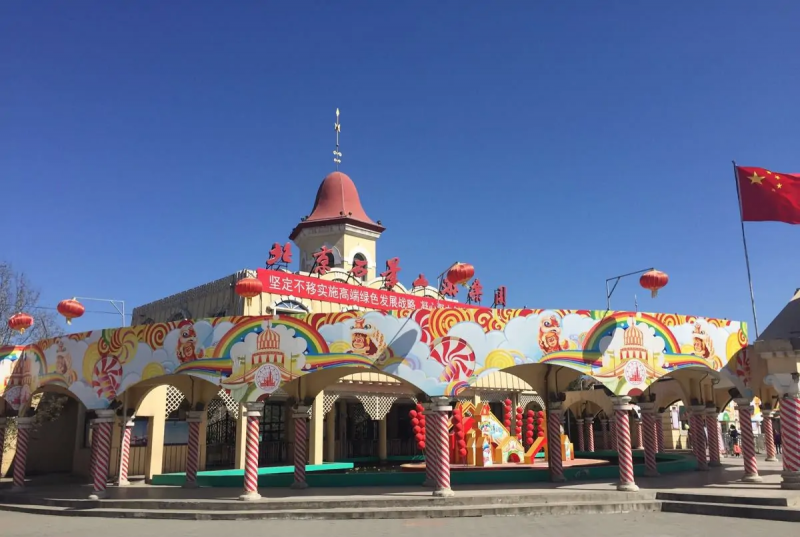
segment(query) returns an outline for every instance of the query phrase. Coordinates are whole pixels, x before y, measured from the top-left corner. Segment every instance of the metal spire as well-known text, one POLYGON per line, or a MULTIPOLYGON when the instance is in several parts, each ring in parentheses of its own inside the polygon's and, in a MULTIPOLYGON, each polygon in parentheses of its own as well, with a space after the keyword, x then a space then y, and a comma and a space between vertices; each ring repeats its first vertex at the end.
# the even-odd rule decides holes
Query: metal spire
POLYGON ((342 154, 339 149, 340 149, 339 137, 341 128, 339 120, 340 112, 338 108, 336 110, 336 121, 334 126, 336 134, 336 147, 333 153, 334 157, 333 160, 336 165, 336 170, 338 171, 341 160, 342 154))

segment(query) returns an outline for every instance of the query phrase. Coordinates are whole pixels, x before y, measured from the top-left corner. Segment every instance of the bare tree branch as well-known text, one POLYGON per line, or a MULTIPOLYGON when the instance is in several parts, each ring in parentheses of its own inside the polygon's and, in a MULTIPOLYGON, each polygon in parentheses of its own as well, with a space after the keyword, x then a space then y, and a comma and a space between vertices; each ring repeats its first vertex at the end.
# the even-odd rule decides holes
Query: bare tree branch
POLYGON ((63 331, 57 320, 55 312, 39 309, 40 291, 32 286, 25 274, 21 272, 15 272, 11 264, 6 262, 0 262, 0 346, 9 345, 23 345, 44 339, 62 335, 63 331), (8 327, 8 319, 15 314, 25 312, 34 317, 34 325, 22 335, 8 327))

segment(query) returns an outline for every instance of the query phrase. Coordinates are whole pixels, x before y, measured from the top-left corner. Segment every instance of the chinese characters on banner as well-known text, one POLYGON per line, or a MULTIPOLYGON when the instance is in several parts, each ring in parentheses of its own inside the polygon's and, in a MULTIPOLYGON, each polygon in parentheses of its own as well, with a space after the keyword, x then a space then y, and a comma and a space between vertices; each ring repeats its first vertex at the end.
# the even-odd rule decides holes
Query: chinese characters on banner
POLYGON ((422 309, 455 308, 478 308, 479 306, 404 294, 337 282, 323 280, 319 278, 262 269, 258 269, 257 275, 264 287, 264 292, 281 295, 289 295, 300 298, 345 304, 377 310, 422 309))

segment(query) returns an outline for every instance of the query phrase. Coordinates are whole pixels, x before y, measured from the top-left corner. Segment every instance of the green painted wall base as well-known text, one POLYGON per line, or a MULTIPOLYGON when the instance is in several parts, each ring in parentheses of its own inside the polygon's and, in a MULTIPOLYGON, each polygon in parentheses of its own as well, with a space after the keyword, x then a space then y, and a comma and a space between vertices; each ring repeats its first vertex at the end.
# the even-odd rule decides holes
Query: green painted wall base
MULTIPOLYGON (((362 472, 340 473, 354 468, 353 462, 338 462, 307 466, 307 482, 310 487, 327 488, 331 487, 410 486, 423 486, 424 472, 397 471, 393 472, 362 472), (337 473, 325 473, 332 470, 337 473)), ((459 470, 451 473, 451 485, 500 484, 517 484, 549 481, 549 472, 545 467, 496 470, 459 470)), ((616 464, 563 468, 567 481, 616 480, 620 474, 616 464)), ((199 486, 242 488, 243 484, 243 470, 224 470, 198 473, 199 486)), ((663 474, 693 471, 697 466, 695 458, 687 455, 670 453, 657 455, 658 471, 663 474)), ((293 466, 259 468, 259 487, 289 487, 293 481, 293 466)), ((152 484, 180 486, 185 482, 185 473, 155 475, 152 484)), ((617 452, 600 451, 591 453, 576 453, 577 458, 607 459, 616 463, 617 452)), ((634 470, 636 476, 644 476, 643 452, 637 450, 634 454, 634 470)))

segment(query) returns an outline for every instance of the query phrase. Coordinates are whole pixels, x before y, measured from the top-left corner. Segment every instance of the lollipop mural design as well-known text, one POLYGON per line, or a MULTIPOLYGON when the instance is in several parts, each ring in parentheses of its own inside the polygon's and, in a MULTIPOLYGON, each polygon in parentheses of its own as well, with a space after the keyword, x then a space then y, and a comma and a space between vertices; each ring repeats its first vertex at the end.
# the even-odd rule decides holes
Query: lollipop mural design
POLYGON ((116 397, 120 384, 122 376, 122 366, 117 358, 112 356, 104 356, 97 361, 92 372, 92 387, 100 399, 112 400, 116 397))
POLYGON ((445 336, 434 341, 430 353, 430 357, 445 367, 439 379, 444 382, 463 381, 468 380, 474 371, 476 359, 475 353, 471 346, 463 339, 455 336, 445 336))

